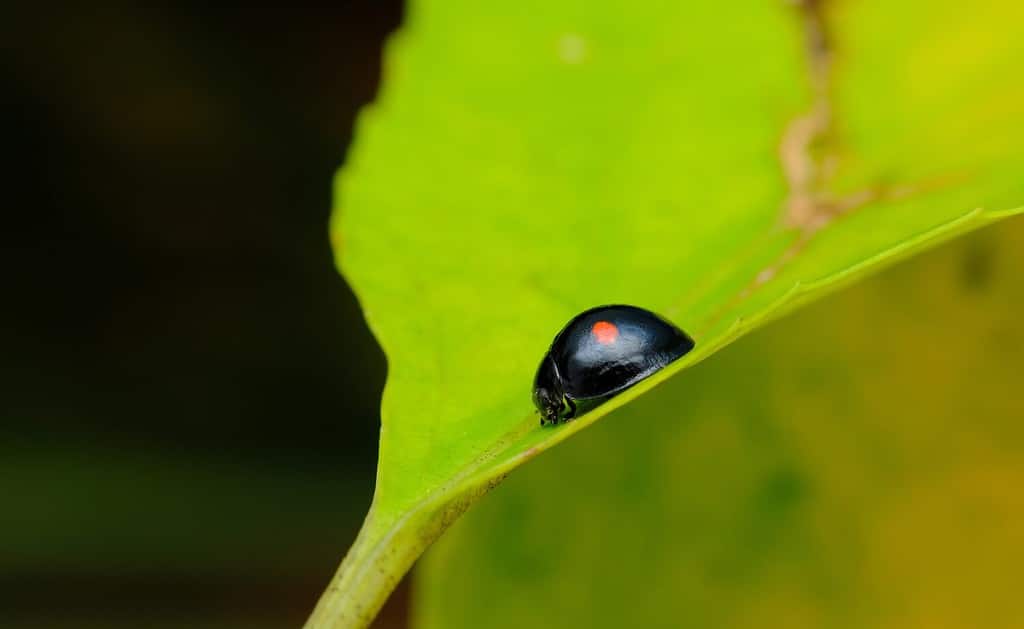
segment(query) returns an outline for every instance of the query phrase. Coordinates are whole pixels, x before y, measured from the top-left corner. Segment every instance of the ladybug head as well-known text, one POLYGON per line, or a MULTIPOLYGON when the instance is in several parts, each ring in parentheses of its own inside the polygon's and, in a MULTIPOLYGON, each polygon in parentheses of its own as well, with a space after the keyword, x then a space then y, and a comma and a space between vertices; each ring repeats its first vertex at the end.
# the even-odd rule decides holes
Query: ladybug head
POLYGON ((541 417, 541 424, 548 423, 556 423, 564 406, 564 393, 552 361, 549 355, 546 355, 539 368, 534 382, 533 401, 541 417))
POLYGON ((541 423, 556 423, 559 417, 559 414, 563 407, 564 403, 562 396, 548 389, 539 388, 534 390, 534 402, 541 416, 541 423))

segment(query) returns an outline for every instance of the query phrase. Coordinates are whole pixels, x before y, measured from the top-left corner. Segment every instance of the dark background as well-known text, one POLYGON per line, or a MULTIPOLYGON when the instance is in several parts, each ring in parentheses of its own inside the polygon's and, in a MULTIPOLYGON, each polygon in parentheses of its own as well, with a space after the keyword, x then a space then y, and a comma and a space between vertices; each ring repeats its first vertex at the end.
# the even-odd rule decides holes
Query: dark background
MULTIPOLYGON (((107 2, 98 7, 40 6, 4 10, 2 65, 2 136, 6 151, 0 335, 0 625, 7 627, 100 626, 299 626, 355 535, 372 495, 384 358, 365 326, 353 294, 335 270, 326 234, 332 177, 343 160, 358 109, 375 96, 383 41, 402 19, 399 1, 335 3, 333 8, 232 9, 182 5, 143 8, 107 2)), ((403 595, 388 605, 381 624, 403 623, 403 595)))

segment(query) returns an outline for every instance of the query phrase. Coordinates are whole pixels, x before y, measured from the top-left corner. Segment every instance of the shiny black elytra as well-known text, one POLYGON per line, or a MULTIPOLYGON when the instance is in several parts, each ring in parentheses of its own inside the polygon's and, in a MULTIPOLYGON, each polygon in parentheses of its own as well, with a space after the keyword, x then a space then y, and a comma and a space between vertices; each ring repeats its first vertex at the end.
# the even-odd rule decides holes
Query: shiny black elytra
POLYGON ((608 305, 590 309, 576 316, 558 333, 541 362, 534 381, 533 400, 541 416, 541 425, 566 421, 594 407, 651 375, 687 353, 694 347, 694 341, 676 326, 647 310, 629 305, 608 305))

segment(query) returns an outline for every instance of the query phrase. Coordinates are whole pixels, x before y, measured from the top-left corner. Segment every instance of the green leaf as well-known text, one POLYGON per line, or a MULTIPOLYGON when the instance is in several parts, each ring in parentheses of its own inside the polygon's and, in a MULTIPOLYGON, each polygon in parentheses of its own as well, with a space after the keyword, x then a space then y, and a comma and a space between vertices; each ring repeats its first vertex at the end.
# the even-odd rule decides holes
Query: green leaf
POLYGON ((838 3, 835 11, 750 0, 738 3, 536 2, 418 1, 388 49, 382 96, 360 119, 356 142, 337 183, 333 236, 340 267, 361 299, 367 320, 388 356, 376 495, 362 532, 310 620, 310 626, 365 626, 412 562, 459 514, 514 468, 772 318, 902 256, 995 220, 1024 203, 1024 131, 1017 123, 1024 111, 1024 87, 1008 77, 1024 63, 1015 3, 965 9, 956 2, 838 3), (697 350, 594 412, 558 428, 541 429, 529 403, 533 372, 553 335, 571 316, 590 306, 616 302, 641 305, 669 317, 696 338, 697 350))
POLYGON ((1010 627, 1019 624, 1024 560, 1024 397, 1019 394, 1024 335, 1019 316, 1024 309, 1024 220, 1019 219, 909 262, 749 337, 611 417, 514 476, 449 531, 427 555, 414 583, 414 626, 423 629, 551 627, 785 627, 1010 627))

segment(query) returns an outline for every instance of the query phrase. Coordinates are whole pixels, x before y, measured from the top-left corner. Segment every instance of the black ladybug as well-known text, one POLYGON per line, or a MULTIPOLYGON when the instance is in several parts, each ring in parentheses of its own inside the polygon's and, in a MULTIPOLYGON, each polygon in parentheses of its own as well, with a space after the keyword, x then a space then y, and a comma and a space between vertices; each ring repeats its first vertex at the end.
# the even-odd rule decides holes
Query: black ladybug
POLYGON ((676 326, 647 310, 629 305, 608 305, 590 309, 576 316, 558 333, 539 367, 534 381, 533 400, 541 416, 540 423, 566 421, 606 400, 649 376, 689 352, 694 346, 694 341, 676 326))

